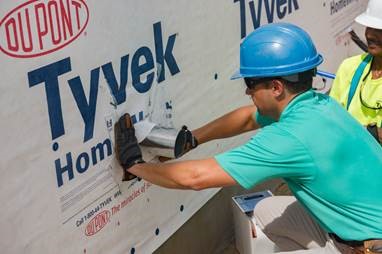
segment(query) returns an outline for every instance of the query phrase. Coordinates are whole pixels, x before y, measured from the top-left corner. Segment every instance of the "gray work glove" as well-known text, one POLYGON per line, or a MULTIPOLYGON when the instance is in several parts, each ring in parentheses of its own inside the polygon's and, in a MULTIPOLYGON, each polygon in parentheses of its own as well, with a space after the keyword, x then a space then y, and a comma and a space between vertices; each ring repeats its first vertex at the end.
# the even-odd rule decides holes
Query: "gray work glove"
POLYGON ((117 122, 114 127, 115 145, 115 149, 116 157, 120 164, 123 168, 124 172, 122 181, 128 181, 138 177, 126 171, 131 167, 136 164, 140 163, 144 163, 142 156, 141 150, 138 144, 137 139, 135 135, 135 131, 129 114, 124 114, 117 122))
POLYGON ((181 130, 179 132, 176 138, 174 152, 175 158, 179 158, 180 157, 189 151, 197 147, 198 146, 198 142, 195 136, 193 136, 192 131, 188 130, 187 126, 183 126, 181 130))

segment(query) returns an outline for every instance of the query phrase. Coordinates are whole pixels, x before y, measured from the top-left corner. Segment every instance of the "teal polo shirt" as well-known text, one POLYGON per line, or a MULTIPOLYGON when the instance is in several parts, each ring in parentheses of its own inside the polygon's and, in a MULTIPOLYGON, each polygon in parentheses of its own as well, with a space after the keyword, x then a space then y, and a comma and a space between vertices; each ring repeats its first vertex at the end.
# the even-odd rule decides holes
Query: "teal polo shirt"
POLYGON ((258 114, 257 121, 263 127, 246 144, 214 157, 219 165, 242 186, 248 189, 265 180, 275 178, 283 178, 287 183, 290 189, 299 201, 327 232, 336 234, 344 240, 362 240, 376 238, 382 239, 382 148, 367 131, 336 102, 328 96, 310 90, 294 98, 283 111, 278 122, 272 122, 258 114))

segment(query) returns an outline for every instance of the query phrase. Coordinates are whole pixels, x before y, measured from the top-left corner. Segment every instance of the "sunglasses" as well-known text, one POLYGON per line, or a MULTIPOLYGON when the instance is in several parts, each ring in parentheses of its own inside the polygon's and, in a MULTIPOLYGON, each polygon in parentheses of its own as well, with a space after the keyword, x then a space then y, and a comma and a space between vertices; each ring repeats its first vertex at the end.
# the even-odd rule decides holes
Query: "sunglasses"
POLYGON ((270 77, 266 78, 244 78, 244 81, 248 89, 253 89, 259 84, 267 82, 278 78, 276 77, 270 77))
POLYGON ((381 110, 382 108, 382 100, 380 99, 375 99, 375 101, 371 102, 369 101, 368 103, 364 98, 362 94, 365 86, 366 80, 370 73, 371 73, 371 69, 370 68, 368 72, 366 75, 362 80, 362 82, 360 86, 359 98, 362 105, 367 108, 369 109, 376 110, 381 110))

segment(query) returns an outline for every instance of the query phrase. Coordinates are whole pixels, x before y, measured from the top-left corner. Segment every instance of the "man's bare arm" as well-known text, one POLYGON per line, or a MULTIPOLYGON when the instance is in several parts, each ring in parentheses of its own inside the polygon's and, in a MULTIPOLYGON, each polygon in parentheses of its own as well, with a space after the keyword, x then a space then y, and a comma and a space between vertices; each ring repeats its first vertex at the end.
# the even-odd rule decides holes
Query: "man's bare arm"
POLYGON ((150 182, 157 185, 168 188, 181 189, 188 189, 199 190, 214 187, 231 186, 237 184, 235 180, 227 173, 222 169, 215 159, 209 158, 210 159, 188 161, 169 163, 147 163, 137 164, 128 169, 129 172, 150 182))
POLYGON ((252 105, 250 106, 245 106, 237 109, 199 128, 192 131, 193 134, 197 139, 200 144, 207 142, 211 140, 225 138, 230 137, 249 131, 257 129, 260 127, 253 118, 253 115, 256 111, 256 107, 252 105))

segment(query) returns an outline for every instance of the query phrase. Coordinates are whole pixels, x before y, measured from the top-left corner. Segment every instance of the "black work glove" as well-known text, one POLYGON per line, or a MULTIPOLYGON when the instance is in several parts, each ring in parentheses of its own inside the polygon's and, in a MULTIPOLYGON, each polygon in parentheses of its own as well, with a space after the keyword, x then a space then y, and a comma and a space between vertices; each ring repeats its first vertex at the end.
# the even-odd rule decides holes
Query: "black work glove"
POLYGON ((126 171, 131 167, 136 164, 140 163, 144 163, 139 145, 138 144, 137 139, 135 135, 135 131, 129 114, 124 114, 117 122, 114 127, 115 145, 115 149, 116 157, 120 164, 123 168, 124 172, 122 181, 128 181, 138 177, 126 171))
POLYGON ((193 136, 192 131, 188 130, 187 126, 183 126, 181 130, 179 132, 176 138, 175 144, 174 153, 175 158, 178 158, 189 151, 197 147, 198 146, 198 142, 195 136, 193 136))

